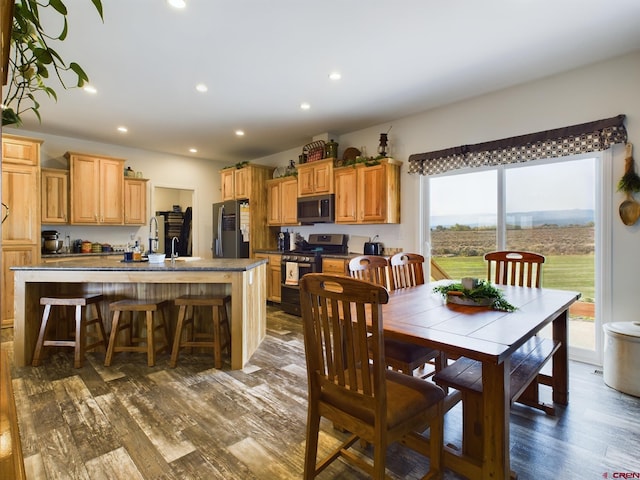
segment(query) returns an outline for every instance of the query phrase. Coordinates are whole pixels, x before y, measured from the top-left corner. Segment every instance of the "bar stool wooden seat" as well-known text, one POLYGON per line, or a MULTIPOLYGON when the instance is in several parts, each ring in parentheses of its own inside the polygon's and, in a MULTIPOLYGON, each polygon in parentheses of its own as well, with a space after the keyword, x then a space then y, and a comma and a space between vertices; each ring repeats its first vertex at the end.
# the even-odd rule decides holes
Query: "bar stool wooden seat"
POLYGON ((110 366, 113 358, 113 354, 119 352, 147 352, 147 363, 150 367, 155 365, 156 354, 170 349, 170 343, 168 329, 163 311, 168 305, 170 301, 133 300, 127 299, 114 302, 109 305, 109 309, 113 312, 112 326, 105 361, 105 366, 110 366), (140 313, 144 313, 146 337, 136 336, 134 321, 141 317, 140 313), (121 331, 126 331, 126 345, 118 345, 119 335, 121 331), (157 330, 161 330, 161 342, 157 347, 155 338, 157 330), (129 312, 128 321, 121 312, 129 312))
POLYGON ((97 304, 104 299, 101 294, 89 294, 91 295, 46 297, 40 298, 40 305, 44 305, 44 311, 32 362, 33 367, 40 365, 44 347, 74 347, 74 368, 81 368, 86 351, 92 350, 101 345, 106 349, 106 335, 100 310, 97 304), (62 321, 67 322, 64 317, 52 322, 51 310, 53 306, 62 307, 64 311, 68 311, 68 307, 74 307, 74 318, 75 326, 73 339, 57 339, 47 340, 47 336, 53 323, 62 321), (90 334, 87 328, 95 324, 95 333, 90 334), (92 313, 88 318, 87 311, 89 306, 92 313), (86 344, 92 340, 96 340, 92 343, 86 344))
POLYGON ((179 307, 178 320, 175 333, 170 364, 172 368, 176 366, 180 349, 184 347, 197 347, 212 348, 214 352, 214 364, 217 369, 222 368, 222 351, 226 349, 230 356, 231 350, 230 326, 226 308, 231 300, 231 295, 185 295, 174 300, 175 305, 179 307), (195 331, 195 307, 212 307, 213 333, 200 333, 195 331), (184 328, 190 325, 190 334, 186 340, 182 338, 184 328))

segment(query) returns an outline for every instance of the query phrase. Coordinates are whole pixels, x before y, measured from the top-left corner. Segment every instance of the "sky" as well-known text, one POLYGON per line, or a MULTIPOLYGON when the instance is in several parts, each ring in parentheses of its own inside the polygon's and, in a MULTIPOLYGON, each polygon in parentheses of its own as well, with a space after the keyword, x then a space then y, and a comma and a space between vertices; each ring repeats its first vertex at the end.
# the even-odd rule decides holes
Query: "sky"
MULTIPOLYGON (((509 212, 522 212, 543 210, 593 209, 595 205, 595 158, 570 161, 522 166, 505 169, 506 179, 507 208, 509 212)), ((485 214, 495 212, 497 208, 497 172, 493 170, 450 175, 430 178, 430 200, 431 215, 436 216, 460 214, 485 214)))

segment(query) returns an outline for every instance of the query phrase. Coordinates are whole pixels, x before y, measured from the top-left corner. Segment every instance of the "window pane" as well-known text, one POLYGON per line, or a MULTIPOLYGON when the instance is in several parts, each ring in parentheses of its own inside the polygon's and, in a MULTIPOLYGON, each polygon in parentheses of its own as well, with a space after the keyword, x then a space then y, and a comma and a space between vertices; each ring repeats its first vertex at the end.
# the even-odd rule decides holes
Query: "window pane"
POLYGON ((486 278, 486 267, 483 256, 487 252, 496 249, 497 201, 497 171, 481 171, 437 177, 432 177, 429 182, 430 200, 431 257, 452 278, 473 277, 486 278))
POLYGON ((510 250, 525 250, 545 255, 542 280, 542 287, 579 291, 582 295, 581 299, 570 311, 569 335, 571 346, 595 350, 594 315, 595 303, 595 158, 571 161, 513 167, 505 170, 506 206, 506 248, 510 250))

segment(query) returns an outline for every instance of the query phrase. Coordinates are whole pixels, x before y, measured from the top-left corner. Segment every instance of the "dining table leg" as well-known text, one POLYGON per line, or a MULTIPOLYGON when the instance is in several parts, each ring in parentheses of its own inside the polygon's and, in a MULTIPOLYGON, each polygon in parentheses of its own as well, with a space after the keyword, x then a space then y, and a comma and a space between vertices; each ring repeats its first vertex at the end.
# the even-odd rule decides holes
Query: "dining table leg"
POLYGON ((510 359, 507 358, 503 363, 483 363, 482 370, 483 393, 482 397, 483 407, 483 448, 482 479, 505 480, 510 478, 509 431, 510 397, 510 359))
POLYGON ((552 365, 552 396, 553 402, 563 405, 567 405, 569 396, 568 379, 568 334, 567 330, 568 326, 568 308, 554 319, 552 325, 552 333, 554 341, 559 342, 560 346, 553 356, 552 365))

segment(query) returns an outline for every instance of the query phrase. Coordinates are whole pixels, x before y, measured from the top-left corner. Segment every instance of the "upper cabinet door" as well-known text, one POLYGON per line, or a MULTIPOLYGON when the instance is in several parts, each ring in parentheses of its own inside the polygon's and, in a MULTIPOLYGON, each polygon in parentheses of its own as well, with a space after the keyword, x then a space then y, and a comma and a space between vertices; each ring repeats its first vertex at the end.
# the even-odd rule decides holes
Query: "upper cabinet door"
POLYGON ((65 170, 47 169, 42 168, 41 171, 41 223, 46 224, 64 224, 68 223, 68 194, 69 172, 65 170))
POLYGON ((386 177, 386 165, 378 165, 376 166, 359 168, 358 202, 360 212, 358 221, 368 223, 381 223, 387 220, 386 212, 387 202, 386 177))
POLYGON ((335 222, 352 224, 357 222, 357 170, 353 167, 344 167, 335 170, 335 222))
POLYGON ((101 210, 100 224, 123 224, 124 218, 124 164, 123 160, 104 159, 100 159, 100 180, 102 188, 100 192, 101 210))
POLYGON ((147 206, 147 179, 134 178, 124 178, 124 185, 125 192, 124 197, 124 224, 143 225, 146 223, 147 213, 146 204, 147 206))
POLYGON ((100 183, 100 175, 99 160, 94 157, 74 155, 70 159, 70 181, 71 187, 70 191, 71 219, 71 224, 99 224, 100 214, 99 195, 100 183))
POLYGON ((23 165, 35 166, 39 167, 40 155, 40 145, 43 141, 24 137, 18 137, 4 134, 2 137, 2 155, 3 163, 9 163, 23 165))
POLYGON ((253 169, 250 167, 245 167, 243 168, 234 170, 234 195, 236 199, 251 199, 251 173, 253 169))
MULTIPOLYGON (((2 226, 2 245, 33 245, 39 242, 41 236, 40 231, 40 217, 39 184, 38 169, 29 166, 4 163, 2 167, 2 201, 9 209, 8 215, 2 226)), ((2 214, 6 212, 3 207, 2 214)))
POLYGON ((228 169, 220 171, 221 181, 221 201, 232 200, 235 198, 234 187, 234 175, 232 169, 228 169))

